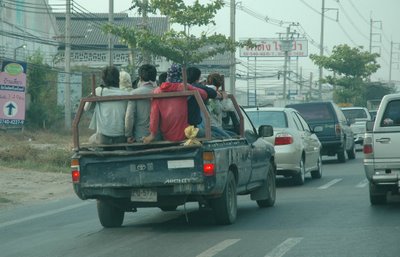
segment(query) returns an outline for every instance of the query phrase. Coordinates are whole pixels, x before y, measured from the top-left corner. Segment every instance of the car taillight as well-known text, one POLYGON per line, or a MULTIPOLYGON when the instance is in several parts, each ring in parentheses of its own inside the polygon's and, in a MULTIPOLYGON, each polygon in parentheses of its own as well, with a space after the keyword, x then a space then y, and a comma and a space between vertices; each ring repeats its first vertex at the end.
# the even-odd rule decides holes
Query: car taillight
POLYGON ((212 152, 203 152, 203 172, 204 176, 214 176, 215 174, 215 166, 214 162, 215 158, 214 157, 214 153, 212 152))
POLYGON ((364 142, 363 149, 363 153, 365 154, 369 154, 373 153, 373 148, 371 144, 365 144, 364 142))
POLYGON ((71 168, 72 182, 75 183, 79 183, 80 181, 80 171, 79 160, 75 159, 74 158, 71 162, 71 168))
POLYGON ((336 125, 335 123, 335 131, 336 135, 340 135, 342 130, 341 125, 337 123, 336 125))
POLYGON ((286 145, 291 144, 293 143, 293 139, 292 135, 288 134, 277 134, 275 137, 275 145, 286 145))

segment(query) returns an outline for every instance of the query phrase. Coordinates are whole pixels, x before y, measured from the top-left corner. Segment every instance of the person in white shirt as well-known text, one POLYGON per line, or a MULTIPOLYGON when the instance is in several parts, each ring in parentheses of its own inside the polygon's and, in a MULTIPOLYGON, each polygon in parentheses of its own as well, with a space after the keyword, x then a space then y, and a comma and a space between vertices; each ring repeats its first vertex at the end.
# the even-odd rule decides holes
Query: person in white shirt
MULTIPOLYGON (((125 133, 125 116, 127 104, 127 101, 119 101, 112 101, 96 102, 94 105, 94 113, 89 128, 96 130, 96 133, 90 137, 89 142, 99 144, 111 144, 124 143, 126 142, 125 133)), ((110 96, 127 95, 130 93, 119 88, 119 72, 117 68, 113 66, 108 66, 103 70, 102 77, 104 84, 96 88, 95 91, 96 96, 110 96)), ((85 105, 85 111, 91 108, 90 102, 85 105)))

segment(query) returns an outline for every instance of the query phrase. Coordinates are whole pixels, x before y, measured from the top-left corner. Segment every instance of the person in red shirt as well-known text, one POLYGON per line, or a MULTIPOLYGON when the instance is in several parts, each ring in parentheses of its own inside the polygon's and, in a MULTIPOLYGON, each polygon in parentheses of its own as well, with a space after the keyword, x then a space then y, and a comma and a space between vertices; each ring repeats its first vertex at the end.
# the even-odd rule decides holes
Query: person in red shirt
MULTIPOLYGON (((184 129, 189 126, 188 120, 187 103, 187 96, 182 97, 162 98, 154 98, 151 103, 150 124, 150 135, 143 138, 143 143, 149 143, 153 141, 160 131, 164 140, 171 141, 181 141, 185 139, 184 129)), ((174 64, 167 70, 167 81, 163 83, 152 92, 156 94, 168 92, 175 92, 184 91, 184 85, 182 82, 182 78, 181 65, 174 64)), ((187 85, 187 90, 194 90, 199 92, 202 99, 207 99, 207 92, 199 88, 187 85)))

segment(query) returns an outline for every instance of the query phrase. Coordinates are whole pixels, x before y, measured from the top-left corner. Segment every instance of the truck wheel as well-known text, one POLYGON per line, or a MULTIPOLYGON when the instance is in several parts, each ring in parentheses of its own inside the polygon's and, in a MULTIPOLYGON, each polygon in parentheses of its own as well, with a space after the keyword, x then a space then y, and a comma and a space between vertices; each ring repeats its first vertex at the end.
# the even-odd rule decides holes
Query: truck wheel
POLYGON ((276 177, 273 163, 271 162, 269 166, 269 169, 267 175, 267 180, 265 181, 265 185, 267 192, 268 198, 266 199, 260 200, 256 200, 257 203, 260 208, 272 207, 274 205, 276 197, 276 177))
POLYGON ((230 170, 227 175, 227 182, 224 190, 222 194, 219 198, 211 200, 211 204, 214 214, 216 220, 218 224, 225 225, 233 224, 235 222, 237 214, 237 200, 236 181, 233 174, 230 170))
POLYGON ((369 185, 369 189, 370 201, 371 205, 381 205, 385 204, 387 200, 386 195, 386 191, 379 188, 380 187, 370 182, 369 185))
POLYGON ((314 179, 318 179, 322 177, 322 158, 320 155, 317 161, 317 169, 312 171, 311 172, 311 177, 314 179))
POLYGON ((347 151, 347 155, 349 159, 355 159, 356 157, 355 146, 354 143, 351 149, 347 151))
POLYGON ((300 172, 293 176, 293 180, 294 184, 299 185, 303 185, 305 181, 305 168, 304 161, 303 157, 302 157, 299 164, 300 168, 300 172))
POLYGON ((337 158, 339 163, 344 163, 346 162, 345 149, 340 149, 337 153, 337 158))
POLYGON ((166 206, 158 207, 163 211, 174 211, 178 208, 177 207, 176 205, 172 205, 170 206, 166 206))
POLYGON ((97 207, 98 215, 100 222, 102 226, 108 228, 115 227, 119 227, 122 225, 124 217, 124 211, 116 206, 114 206, 111 202, 97 199, 97 207))

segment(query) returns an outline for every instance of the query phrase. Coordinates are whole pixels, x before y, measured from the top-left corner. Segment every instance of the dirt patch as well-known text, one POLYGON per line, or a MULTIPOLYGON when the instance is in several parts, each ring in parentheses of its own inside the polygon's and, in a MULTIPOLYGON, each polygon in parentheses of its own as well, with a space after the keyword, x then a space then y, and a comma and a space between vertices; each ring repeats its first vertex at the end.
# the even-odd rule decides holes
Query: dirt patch
POLYGON ((2 167, 0 165, 0 209, 11 208, 18 205, 56 199, 74 195, 70 174, 47 172, 42 172, 30 170, 24 170, 2 167))

